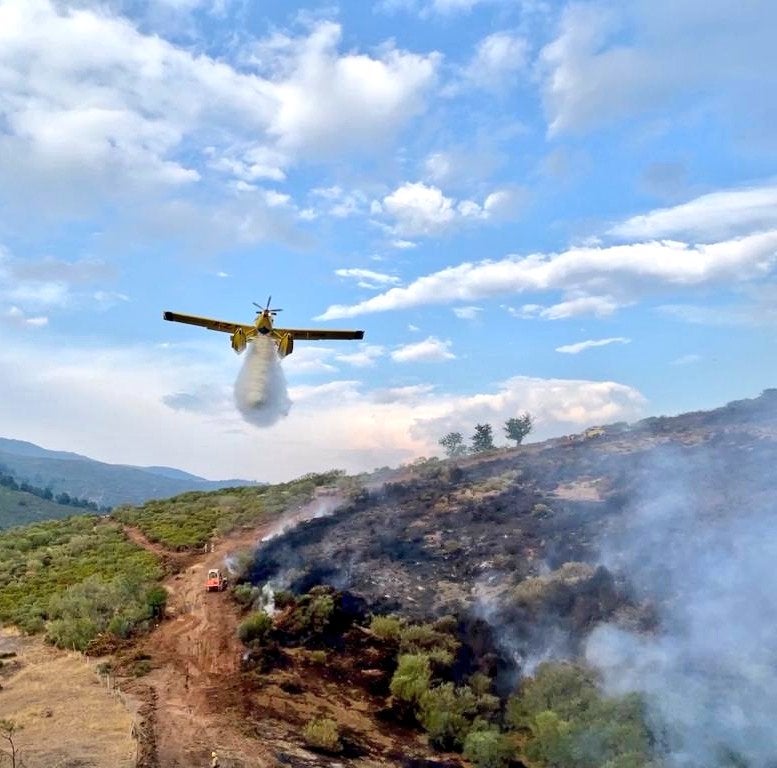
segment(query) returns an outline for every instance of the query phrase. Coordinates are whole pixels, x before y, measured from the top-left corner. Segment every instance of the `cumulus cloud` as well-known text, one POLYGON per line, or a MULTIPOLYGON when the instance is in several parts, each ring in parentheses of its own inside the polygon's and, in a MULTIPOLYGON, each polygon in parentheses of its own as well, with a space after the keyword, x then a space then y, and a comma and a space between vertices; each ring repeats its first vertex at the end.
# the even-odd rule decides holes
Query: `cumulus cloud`
POLYGON ((510 31, 500 31, 487 36, 478 43, 475 53, 463 73, 464 80, 479 88, 498 91, 515 84, 516 76, 527 68, 529 48, 527 40, 521 35, 510 31))
POLYGON ((115 279, 117 275, 115 268, 100 260, 88 258, 71 261, 49 257, 39 259, 14 257, 0 248, 0 303, 5 302, 11 305, 6 314, 7 318, 17 323, 39 327, 48 323, 48 316, 39 313, 72 308, 94 308, 102 310, 129 298, 122 294, 104 289, 94 290, 95 284, 115 279))
POLYGON ((569 4, 562 13, 557 37, 542 50, 541 61, 544 103, 551 134, 575 133, 597 127, 610 121, 676 105, 687 95, 727 118, 746 113, 749 120, 760 115, 765 127, 773 120, 777 106, 775 98, 777 55, 770 32, 777 23, 777 7, 768 0, 754 0, 732 15, 726 3, 700 3, 689 0, 628 3, 609 2, 569 4))
POLYGON ((5 0, 0 6, 0 67, 4 97, 0 112, 4 127, 0 142, 0 192, 20 206, 34 203, 42 210, 72 212, 99 201, 128 198, 146 202, 150 191, 173 191, 196 184, 208 169, 229 175, 242 189, 260 180, 282 181, 289 166, 310 159, 320 160, 356 150, 377 150, 424 108, 427 95, 435 80, 439 56, 404 52, 387 43, 374 54, 340 53, 341 26, 320 20, 299 36, 275 35, 269 62, 256 57, 238 67, 143 32, 126 18, 111 14, 110 7, 62 7, 49 0, 5 0))
POLYGON ((336 218, 344 218, 363 213, 368 209, 368 201, 366 195, 358 189, 348 192, 337 185, 329 187, 312 189, 312 195, 320 199, 323 205, 322 210, 327 214, 336 218))
POLYGON ((592 348, 600 347, 615 344, 629 344, 631 339, 623 337, 613 337, 596 340, 588 340, 571 344, 559 346, 555 351, 561 353, 575 355, 592 348))
POLYGON ((445 195, 440 188, 420 182, 407 182, 383 198, 381 202, 375 201, 372 207, 374 214, 382 215, 391 221, 390 229, 394 234, 404 237, 440 235, 468 222, 511 218, 521 209, 526 193, 522 188, 508 187, 493 191, 480 203, 467 199, 457 201, 445 195))
POLYGON ((356 352, 335 355, 335 359, 340 362, 359 368, 371 367, 375 365, 376 361, 384 355, 385 351, 384 347, 379 345, 361 344, 356 352))
MULTIPOLYGON (((641 416, 645 403, 638 390, 615 382, 515 377, 465 396, 423 383, 405 387, 371 390, 358 381, 329 381, 319 386, 294 384, 288 392, 294 404, 287 418, 266 429, 260 442, 235 409, 230 392, 242 359, 206 344, 158 347, 140 345, 112 347, 61 345, 46 333, 33 348, 11 335, 0 347, 0 370, 14 370, 14 377, 0 377, 0 422, 7 434, 18 435, 45 446, 67 445, 73 450, 108 462, 176 466, 209 478, 241 477, 267 481, 287 480, 306 472, 340 467, 354 473, 438 452, 437 438, 465 422, 499 421, 526 409, 536 416, 535 433, 538 439, 569 432, 589 424, 634 419, 641 416), (268 462, 267 445, 272 445, 276 461, 268 462), (41 354, 48 360, 45 372, 40 369, 41 354), (28 414, 34 411, 39 417, 31 422, 28 414)), ((292 380, 296 375, 289 366, 298 350, 281 363, 292 380)))
POLYGON ((448 341, 443 341, 433 336, 429 336, 425 340, 402 346, 391 353, 391 357, 395 362, 404 363, 431 362, 442 362, 456 357, 450 350, 452 343, 448 341))
MULTIPOLYGON (((421 277, 405 287, 397 287, 351 306, 333 305, 319 319, 351 317, 367 313, 402 309, 414 306, 476 300, 511 293, 519 294, 530 291, 565 291, 572 294, 568 301, 586 299, 605 291, 607 296, 626 297, 667 288, 678 289, 743 282, 766 277, 777 260, 777 229, 717 243, 694 245, 673 241, 648 242, 621 245, 577 247, 558 253, 508 257, 494 261, 468 262, 421 277)), ((602 307, 601 302, 594 302, 590 308, 602 307)))

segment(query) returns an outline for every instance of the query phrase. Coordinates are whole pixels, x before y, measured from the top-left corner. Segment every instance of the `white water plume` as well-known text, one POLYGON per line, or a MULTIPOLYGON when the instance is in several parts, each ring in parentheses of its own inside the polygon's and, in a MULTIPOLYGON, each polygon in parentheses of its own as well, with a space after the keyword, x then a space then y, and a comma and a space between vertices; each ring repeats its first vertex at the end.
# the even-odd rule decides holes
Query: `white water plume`
POLYGON ((258 335, 248 346, 244 363, 236 381, 234 391, 237 408, 248 422, 259 427, 269 427, 288 414, 292 403, 288 396, 286 382, 274 341, 270 338, 258 335))

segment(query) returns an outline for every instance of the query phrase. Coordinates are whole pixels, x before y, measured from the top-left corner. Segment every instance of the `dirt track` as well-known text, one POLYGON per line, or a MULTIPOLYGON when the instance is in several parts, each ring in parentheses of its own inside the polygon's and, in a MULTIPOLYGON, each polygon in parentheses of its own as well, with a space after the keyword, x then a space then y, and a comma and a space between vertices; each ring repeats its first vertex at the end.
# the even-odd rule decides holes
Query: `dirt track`
POLYGON ((128 685, 129 691, 143 700, 146 720, 142 741, 142 768, 195 768, 209 765, 211 750, 217 751, 223 768, 275 766, 277 762, 260 740, 246 735, 246 721, 244 717, 240 665, 243 648, 237 637, 238 611, 227 593, 207 593, 204 588, 206 571, 213 567, 225 569, 225 557, 238 551, 252 548, 262 539, 305 520, 330 512, 336 505, 334 497, 324 495, 304 507, 275 521, 235 533, 215 543, 214 550, 208 553, 179 555, 147 540, 138 530, 127 527, 127 534, 134 542, 167 559, 176 561, 181 570, 163 583, 169 594, 166 619, 136 649, 151 656, 153 671, 128 685))
MULTIPOLYGON (((238 732, 229 717, 229 711, 240 704, 240 680, 239 671, 242 649, 237 636, 238 614, 227 593, 206 593, 204 589, 205 574, 210 567, 224 568, 224 559, 228 554, 253 546, 269 526, 261 526, 254 530, 241 532, 218 542, 213 552, 186 555, 180 558, 181 571, 163 582, 169 593, 166 619, 136 649, 150 656, 153 669, 149 674, 130 684, 128 689, 145 703, 146 725, 143 736, 143 766, 150 768, 190 768, 209 765, 211 750, 218 751, 223 766, 267 766, 275 763, 268 755, 264 755, 260 742, 238 732)), ((127 533, 137 543, 158 554, 164 554, 158 545, 148 541, 136 530, 129 529, 127 533)))

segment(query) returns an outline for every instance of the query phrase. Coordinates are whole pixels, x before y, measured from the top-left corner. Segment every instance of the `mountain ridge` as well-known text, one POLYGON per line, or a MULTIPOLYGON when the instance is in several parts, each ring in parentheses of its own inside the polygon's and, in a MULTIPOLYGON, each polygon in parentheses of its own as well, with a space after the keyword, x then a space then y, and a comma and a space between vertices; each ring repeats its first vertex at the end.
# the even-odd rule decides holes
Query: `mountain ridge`
POLYGON ((165 498, 189 491, 204 491, 236 486, 255 485, 255 481, 240 479, 210 480, 175 468, 162 466, 138 466, 103 462, 74 452, 51 450, 26 441, 0 437, 0 467, 17 479, 42 488, 50 488, 55 495, 61 493, 95 502, 102 507, 142 503, 150 499, 165 498))

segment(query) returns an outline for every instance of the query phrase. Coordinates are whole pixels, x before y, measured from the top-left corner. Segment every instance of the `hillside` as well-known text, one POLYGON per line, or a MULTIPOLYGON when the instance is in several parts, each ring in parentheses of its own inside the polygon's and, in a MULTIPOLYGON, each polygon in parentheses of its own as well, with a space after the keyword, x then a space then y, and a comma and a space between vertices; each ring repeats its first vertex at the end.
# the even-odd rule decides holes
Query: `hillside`
POLYGON ((122 509, 93 527, 85 517, 1 535, 14 571, 7 578, 5 616, 44 629, 51 638, 115 653, 110 669, 129 700, 136 700, 139 766, 165 768, 207 763, 211 749, 218 749, 224 768, 342 766, 422 768, 643 768, 767 766, 777 751, 772 722, 777 686, 770 641, 777 604, 772 575, 776 551, 777 390, 712 411, 617 424, 546 442, 445 461, 425 460, 396 470, 352 479, 335 472, 281 485, 192 494, 122 509), (155 562, 164 565, 165 621, 149 618, 155 562), (202 579, 211 567, 224 568, 238 583, 227 593, 205 594, 202 579), (138 583, 128 562, 141 556, 138 547, 151 556, 138 583), (46 584, 61 593, 67 583, 75 585, 47 607, 46 584), (129 608, 116 607, 116 595, 135 595, 129 608), (95 622, 110 628, 94 640, 95 622), (130 619, 147 631, 123 630, 130 619))
POLYGON ((72 496, 89 500, 103 506, 110 507, 125 503, 136 504, 152 499, 170 497, 189 491, 208 491, 227 487, 250 485, 250 481, 238 480, 211 481, 176 469, 164 467, 139 467, 104 463, 73 453, 49 450, 27 442, 0 438, 0 466, 17 478, 42 488, 50 488, 55 495, 65 492, 72 496))
POLYGON ((44 520, 59 519, 77 513, 72 506, 59 504, 39 497, 33 494, 0 486, 0 529, 8 528, 44 520))

